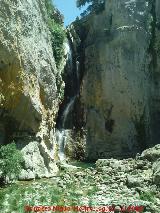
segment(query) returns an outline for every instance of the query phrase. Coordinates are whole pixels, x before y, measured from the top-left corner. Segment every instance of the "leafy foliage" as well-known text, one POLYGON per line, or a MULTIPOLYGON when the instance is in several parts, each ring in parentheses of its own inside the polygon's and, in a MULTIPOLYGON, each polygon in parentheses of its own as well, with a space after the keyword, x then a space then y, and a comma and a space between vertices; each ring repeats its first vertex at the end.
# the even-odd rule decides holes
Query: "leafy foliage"
POLYGON ((12 176, 16 177, 20 174, 22 167, 23 158, 21 153, 20 151, 16 149, 16 145, 13 141, 12 143, 7 145, 3 146, 0 147, 0 174, 1 178, 5 181, 6 177, 7 177, 11 178, 12 176))
POLYGON ((91 12, 93 12, 98 13, 104 9, 105 5, 105 0, 77 0, 76 3, 78 8, 80 8, 86 5, 86 4, 90 4, 89 5, 85 11, 81 14, 83 16, 89 14, 91 12))
POLYGON ((66 37, 66 35, 65 31, 63 27, 63 17, 57 9, 53 5, 51 0, 46 0, 46 5, 48 17, 48 24, 51 34, 52 45, 53 53, 56 63, 57 67, 59 67, 64 56, 64 46, 63 48, 64 41, 66 37))
POLYGON ((57 66, 58 68, 63 58, 64 54, 64 50, 63 46, 65 38, 65 32, 62 26, 58 24, 53 21, 50 21, 50 24, 49 24, 52 36, 52 46, 54 57, 56 61, 57 66))
POLYGON ((140 199, 145 201, 154 202, 155 200, 155 193, 151 191, 147 191, 145 192, 141 192, 140 197, 140 199))

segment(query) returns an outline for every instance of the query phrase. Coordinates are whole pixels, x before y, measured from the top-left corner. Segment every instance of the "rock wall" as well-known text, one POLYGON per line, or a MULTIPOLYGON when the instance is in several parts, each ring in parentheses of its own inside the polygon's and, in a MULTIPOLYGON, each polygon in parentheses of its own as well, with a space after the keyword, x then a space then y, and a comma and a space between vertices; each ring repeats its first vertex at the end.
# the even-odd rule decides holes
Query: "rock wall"
POLYGON ((81 39, 83 44, 83 48, 84 60, 81 71, 83 75, 80 94, 81 98, 81 105, 84 106, 84 117, 85 127, 87 131, 87 154, 89 159, 94 160, 99 158, 118 157, 123 157, 132 156, 148 147, 159 142, 159 134, 160 122, 159 113, 160 95, 159 76, 160 78, 158 50, 159 52, 159 20, 160 16, 159 9, 160 4, 158 0, 135 0, 131 1, 127 0, 107 0, 104 11, 96 15, 91 15, 74 24, 81 39))
POLYGON ((25 162, 25 166, 20 179, 48 176, 53 175, 57 170, 54 158, 56 147, 54 147, 54 136, 53 131, 55 124, 55 117, 56 117, 60 100, 56 82, 61 81, 61 73, 57 70, 53 54, 51 42, 51 38, 47 22, 47 11, 46 9, 45 0, 25 1, 15 0, 17 1, 0 0, 1 9, 0 10, 0 144, 10 143, 13 139, 17 143, 17 147, 21 149, 24 154, 25 162))
POLYGON ((56 143, 55 124, 61 121, 61 116, 74 96, 75 98, 74 108, 68 122, 67 129, 74 129, 75 135, 67 148, 70 155, 80 159, 84 157, 84 146, 80 146, 81 140, 86 143, 86 157, 90 160, 95 160, 99 158, 122 157, 132 156, 148 147, 158 143, 160 136, 159 130, 160 126, 160 73, 159 69, 160 65, 160 4, 158 0, 107 0, 104 11, 98 14, 90 15, 74 23, 68 30, 68 35, 70 50, 69 54, 74 55, 69 60, 63 76, 66 86, 64 102, 61 102, 61 94, 63 90, 62 71, 64 65, 62 62, 60 70, 57 69, 53 53, 50 34, 47 21, 46 0, 24 1, 0 0, 0 121, 0 144, 10 143, 14 140, 24 156, 25 164, 20 179, 30 179, 38 177, 48 177, 57 172, 56 164, 58 144, 56 143), (74 138, 78 138, 74 145, 74 138))

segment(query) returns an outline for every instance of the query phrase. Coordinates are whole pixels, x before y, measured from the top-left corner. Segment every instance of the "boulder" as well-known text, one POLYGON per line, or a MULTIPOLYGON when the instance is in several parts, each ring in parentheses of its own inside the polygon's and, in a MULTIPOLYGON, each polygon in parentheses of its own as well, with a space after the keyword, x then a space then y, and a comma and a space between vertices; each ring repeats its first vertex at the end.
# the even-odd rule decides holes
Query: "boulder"
POLYGON ((151 148, 147 149, 143 151, 140 158, 142 159, 146 159, 152 162, 153 162, 160 158, 160 144, 157 144, 157 145, 151 148))
POLYGON ((156 185, 160 186, 160 159, 158 159, 153 165, 153 181, 156 185))

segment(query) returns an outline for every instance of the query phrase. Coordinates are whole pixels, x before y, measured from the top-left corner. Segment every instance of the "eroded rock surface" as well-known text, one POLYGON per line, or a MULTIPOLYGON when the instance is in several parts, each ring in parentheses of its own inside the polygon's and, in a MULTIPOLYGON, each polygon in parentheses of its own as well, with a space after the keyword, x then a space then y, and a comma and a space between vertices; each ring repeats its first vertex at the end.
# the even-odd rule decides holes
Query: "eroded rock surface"
POLYGON ((45 0, 25 1, 16 1, 0 0, 1 9, 0 10, 0 144, 10 143, 14 139, 18 147, 21 147, 26 159, 25 166, 28 173, 33 173, 32 177, 42 176, 42 172, 38 168, 37 164, 41 164, 41 170, 45 170, 43 177, 47 174, 52 174, 57 171, 54 161, 54 137, 53 132, 55 124, 55 119, 58 109, 60 99, 59 96, 56 82, 60 82, 61 78, 61 73, 57 70, 53 54, 51 42, 51 38, 48 26, 47 13, 45 2, 45 0), (22 147, 21 144, 25 144, 26 147, 22 147))
POLYGON ((81 98, 81 103, 84 108, 84 121, 87 132, 87 146, 88 158, 94 160, 100 158, 133 156, 138 152, 143 151, 146 147, 154 145, 158 143, 160 138, 159 131, 160 126, 159 113, 160 102, 159 101, 159 75, 159 23, 160 19, 159 0, 135 0, 131 1, 125 0, 107 0, 105 10, 96 15, 92 15, 85 18, 74 24, 77 33, 80 37, 82 42, 81 46, 80 57, 84 59, 81 65, 81 73, 83 70, 83 75, 80 92, 81 98))

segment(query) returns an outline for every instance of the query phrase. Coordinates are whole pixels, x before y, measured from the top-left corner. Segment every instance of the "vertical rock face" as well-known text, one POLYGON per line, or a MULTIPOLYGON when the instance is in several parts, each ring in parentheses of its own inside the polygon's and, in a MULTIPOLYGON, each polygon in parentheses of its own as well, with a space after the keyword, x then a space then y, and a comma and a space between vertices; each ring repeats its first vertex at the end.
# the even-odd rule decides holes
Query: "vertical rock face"
POLYGON ((120 157, 131 156, 151 145, 159 142, 159 130, 160 126, 159 111, 159 70, 158 65, 159 61, 157 53, 159 29, 158 30, 160 13, 158 1, 150 0, 107 0, 105 9, 100 15, 93 15, 82 20, 81 24, 85 30, 86 37, 83 41, 85 55, 85 59, 83 69, 84 75, 81 86, 81 103, 84 105, 87 134, 87 148, 88 158, 92 159, 112 157, 120 157))
POLYGON ((55 116, 58 110, 59 96, 57 89, 56 80, 60 78, 60 73, 57 71, 53 55, 50 35, 47 23, 47 13, 45 4, 45 0, 25 1, 15 0, 17 1, 0 0, 1 9, 0 10, 0 143, 3 144, 15 140, 18 146, 24 154, 25 162, 25 169, 23 172, 22 178, 48 176, 57 171, 54 161, 54 138, 53 133, 55 116))
POLYGON ((160 126, 160 2, 157 0, 155 0, 152 9, 153 18, 152 27, 152 36, 151 45, 153 45, 151 49, 150 47, 150 51, 152 58, 151 65, 153 84, 152 92, 151 105, 151 126, 152 138, 151 138, 153 143, 160 143, 160 130, 159 132, 160 126))
MULTIPOLYGON (((69 53, 68 66, 63 77, 66 84, 65 98, 61 105, 57 121, 57 128, 75 129, 76 144, 73 136, 72 143, 75 156, 84 155, 84 147, 81 148, 81 140, 87 142, 87 158, 93 160, 100 158, 119 157, 125 157, 134 155, 147 147, 159 143, 160 133, 160 64, 160 4, 158 0, 107 0, 105 10, 96 15, 91 15, 81 20, 79 25, 73 24, 69 30, 69 53), (58 123, 64 121, 62 127, 58 123), (73 26, 75 26, 76 34, 73 26)), ((54 135, 55 123, 60 102, 62 87, 61 71, 57 70, 53 54, 50 35, 47 22, 46 0, 36 0, 20 1, 0 0, 0 121, 0 144, 5 144, 15 140, 17 146, 24 153, 25 165, 20 178, 28 179, 53 175, 57 170, 55 160, 57 156, 56 133, 54 135)))

